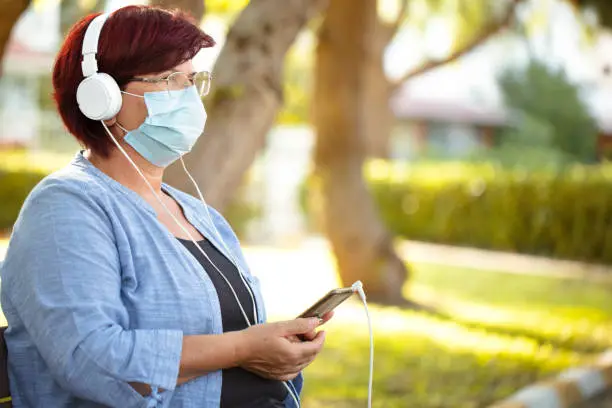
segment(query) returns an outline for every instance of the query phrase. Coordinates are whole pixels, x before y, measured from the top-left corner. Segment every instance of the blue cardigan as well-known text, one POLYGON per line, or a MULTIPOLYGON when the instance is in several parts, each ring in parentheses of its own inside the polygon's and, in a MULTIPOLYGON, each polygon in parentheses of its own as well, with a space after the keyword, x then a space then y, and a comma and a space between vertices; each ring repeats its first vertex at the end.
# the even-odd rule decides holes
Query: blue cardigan
MULTIPOLYGON (((222 379, 220 371, 210 373, 180 386, 176 387, 183 335, 222 333, 221 313, 215 288, 200 264, 158 221, 154 210, 136 193, 102 173, 79 153, 70 165, 44 179, 29 195, 16 222, 2 269, 1 303, 9 326, 6 335, 9 358, 9 373, 14 407, 126 407, 215 408, 219 406, 222 379), (150 383, 154 391, 151 396, 142 397, 127 382, 150 383)), ((164 190, 180 204, 188 221, 229 258, 237 261, 255 295, 260 322, 265 322, 265 313, 258 280, 249 273, 239 242, 229 225, 219 213, 210 208, 211 218, 231 253, 217 239, 202 203, 191 196, 164 185, 164 190)), ((296 392, 301 392, 302 376, 291 382, 296 392)), ((286 402, 287 408, 295 408, 290 394, 286 402)))

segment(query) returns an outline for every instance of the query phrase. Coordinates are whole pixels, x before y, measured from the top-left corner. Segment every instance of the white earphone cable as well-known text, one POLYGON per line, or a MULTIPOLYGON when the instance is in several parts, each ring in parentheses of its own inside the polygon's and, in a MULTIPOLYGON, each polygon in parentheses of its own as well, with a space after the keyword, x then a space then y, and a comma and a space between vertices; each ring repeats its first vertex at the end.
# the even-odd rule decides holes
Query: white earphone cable
POLYGON ((195 246, 210 263, 228 285, 234 297, 237 302, 243 316, 249 327, 252 325, 244 310, 234 289, 228 280, 206 253, 200 246, 189 231, 178 220, 171 212, 163 202, 146 177, 125 151, 122 146, 118 143, 104 122, 100 121, 115 144, 139 174, 153 194, 156 199, 165 211, 189 238, 190 240, 195 246))
MULTIPOLYGON (((182 157, 180 157, 180 161, 182 165, 184 171, 194 186, 205 209, 208 219, 213 227, 219 241, 223 244, 225 248, 227 253, 231 256, 233 261, 237 268, 240 268, 239 265, 233 257, 233 255, 222 238, 212 219, 208 206, 198 185, 195 180, 187 169, 182 157)), ((284 387, 285 387, 291 396, 295 403, 298 408, 300 407, 300 403, 298 398, 290 387, 287 382, 283 382, 284 387)), ((255 307, 254 296, 249 285, 244 281, 243 273, 239 273, 240 276, 244 284, 251 295, 251 299, 253 303, 253 309, 255 312, 255 307)))
MULTIPOLYGON (((246 282, 240 267, 222 238, 215 225, 209 212, 208 207, 197 184, 191 175, 187 170, 181 156, 181 162, 185 171, 195 187, 204 206, 208 218, 212 225, 217 237, 224 247, 228 255, 238 270, 240 278, 250 295, 253 307, 254 319, 252 324, 249 319, 232 285, 226 277, 200 246, 189 231, 178 220, 171 212, 163 202, 153 187, 135 163, 129 156, 122 146, 119 144, 106 125, 104 121, 100 121, 113 142, 116 146, 128 160, 144 181, 153 194, 156 199, 165 211, 189 238, 190 240, 215 269, 226 283, 230 289, 238 305, 248 327, 258 323, 258 316, 255 304, 254 295, 248 283, 246 282)), ((283 384, 291 396, 298 408, 301 406, 298 398, 287 383, 283 381, 283 384)), ((124 127, 119 127, 125 131, 124 127)))
POLYGON ((374 345, 373 330, 371 322, 371 318, 369 312, 367 304, 366 296, 361 281, 356 281, 352 286, 353 289, 357 291, 362 301, 366 315, 367 319, 369 334, 369 346, 370 350, 369 363, 369 369, 368 392, 368 408, 372 407, 373 378, 374 358, 374 345))
MULTIPOLYGON (((195 180, 187 169, 182 156, 181 155, 180 159, 184 172, 185 172, 195 188, 202 203, 204 207, 208 220, 212 226, 215 233, 219 242, 221 242, 225 249, 227 254, 231 257, 231 259, 235 266, 239 269, 241 273, 239 275, 243 283, 249 292, 251 298, 254 314, 256 313, 256 307, 254 299, 254 295, 250 287, 245 280, 243 272, 241 269, 240 265, 236 260, 234 256, 221 236, 210 214, 209 208, 198 185, 195 180)), ((254 320, 256 323, 258 321, 257 317, 258 316, 254 315, 254 320)))

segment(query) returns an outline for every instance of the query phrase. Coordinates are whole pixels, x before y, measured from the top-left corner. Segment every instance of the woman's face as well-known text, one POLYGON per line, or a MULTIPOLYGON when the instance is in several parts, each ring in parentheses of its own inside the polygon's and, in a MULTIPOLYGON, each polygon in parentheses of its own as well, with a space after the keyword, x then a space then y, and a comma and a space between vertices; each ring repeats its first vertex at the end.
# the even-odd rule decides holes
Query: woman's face
MULTIPOLYGON (((121 126, 128 130, 132 130, 138 128, 144 121, 148 114, 144 99, 126 93, 122 94, 123 100, 121 109, 115 119, 121 126)), ((128 83, 124 90, 129 93, 142 96, 147 92, 167 91, 167 84, 164 80, 157 83, 152 83, 133 81, 128 83)), ((193 65, 191 59, 166 71, 156 74, 144 75, 138 76, 144 78, 149 78, 154 79, 165 78, 173 72, 182 72, 189 73, 193 72, 193 65)))

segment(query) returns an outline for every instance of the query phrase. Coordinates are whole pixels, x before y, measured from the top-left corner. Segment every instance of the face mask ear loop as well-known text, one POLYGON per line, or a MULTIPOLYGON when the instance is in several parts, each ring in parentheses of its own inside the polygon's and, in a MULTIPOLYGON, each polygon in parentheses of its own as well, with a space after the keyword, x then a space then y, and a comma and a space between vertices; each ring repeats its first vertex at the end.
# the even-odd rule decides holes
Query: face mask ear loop
POLYGON ((139 95, 135 94, 125 91, 120 91, 121 93, 136 97, 138 97, 144 99, 144 96, 143 95, 139 95))
POLYGON ((115 124, 123 131, 127 134, 128 133, 130 132, 125 128, 117 121, 115 124))
POLYGON ((199 245, 190 233, 178 220, 167 207, 155 191, 155 190, 146 177, 117 141, 103 121, 101 123, 115 145, 127 159, 142 178, 153 194, 156 199, 165 211, 189 238, 191 241, 202 254, 211 264, 228 285, 239 307, 248 327, 252 325, 234 289, 229 281, 216 265, 199 245))

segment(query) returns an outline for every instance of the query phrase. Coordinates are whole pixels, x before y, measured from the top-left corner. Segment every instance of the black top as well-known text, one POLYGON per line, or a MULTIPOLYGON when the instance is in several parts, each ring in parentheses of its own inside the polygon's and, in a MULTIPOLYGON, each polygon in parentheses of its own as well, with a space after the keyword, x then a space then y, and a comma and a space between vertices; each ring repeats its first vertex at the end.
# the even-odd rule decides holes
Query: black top
MULTIPOLYGON (((282 382, 265 379, 244 369, 238 367, 224 370, 222 374, 222 390, 220 407, 225 408, 267 408, 284 407, 283 402, 287 396, 287 391, 282 382)), ((224 332, 236 331, 246 329, 247 325, 234 296, 226 282, 217 271, 191 241, 178 239, 200 263, 210 278, 217 292, 220 304, 224 332)), ((237 267, 206 239, 197 242, 198 244, 229 281, 234 289, 252 325, 254 316, 252 299, 239 274, 237 267)))

